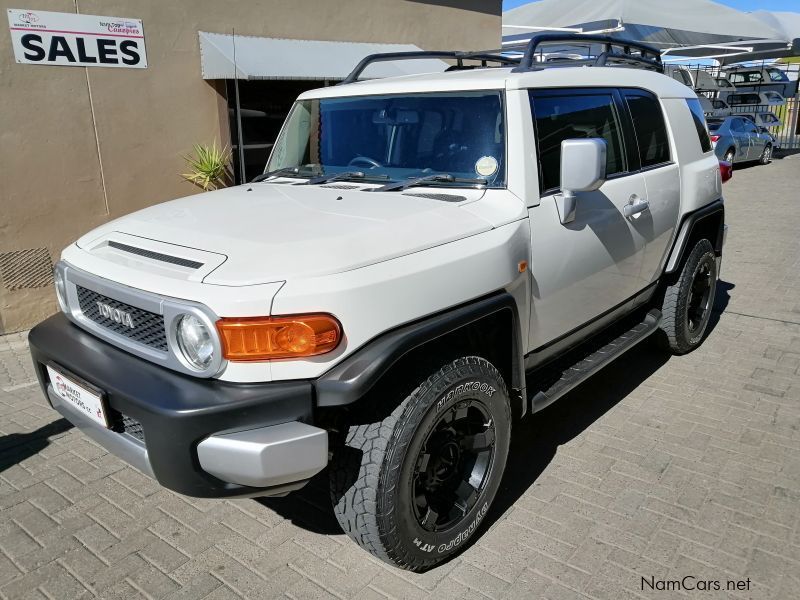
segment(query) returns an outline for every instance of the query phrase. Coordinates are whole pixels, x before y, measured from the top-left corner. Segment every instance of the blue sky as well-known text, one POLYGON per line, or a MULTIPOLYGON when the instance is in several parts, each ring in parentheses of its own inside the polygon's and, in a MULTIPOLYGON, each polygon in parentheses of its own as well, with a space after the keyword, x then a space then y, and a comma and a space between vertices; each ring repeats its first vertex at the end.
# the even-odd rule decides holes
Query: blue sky
MULTIPOLYGON (((800 11, 800 0, 714 0, 720 3, 727 5, 736 9, 748 12, 762 9, 774 11, 800 11)), ((508 10, 530 2, 530 0, 503 0, 503 10, 508 10)))

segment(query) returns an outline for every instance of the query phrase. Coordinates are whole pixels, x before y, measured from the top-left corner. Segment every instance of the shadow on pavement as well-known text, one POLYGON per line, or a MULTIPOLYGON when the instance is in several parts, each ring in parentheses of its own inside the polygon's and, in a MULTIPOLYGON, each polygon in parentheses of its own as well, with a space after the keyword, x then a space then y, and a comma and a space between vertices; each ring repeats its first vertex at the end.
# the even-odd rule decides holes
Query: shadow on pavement
POLYGON ((776 149, 773 154, 773 158, 781 160, 787 157, 796 155, 800 153, 800 149, 776 149))
MULTIPOLYGON (((712 312, 710 317, 706 336, 710 334, 719 322, 720 316, 725 310, 730 300, 730 290, 736 288, 734 284, 719 279, 717 286, 714 304, 713 303, 712 312)), ((723 260, 723 270, 724 268, 724 258, 723 260)))
POLYGON ((36 454, 49 445, 49 437, 65 432, 73 427, 70 422, 62 418, 31 432, 22 434, 15 433, 0 437, 0 472, 1 472, 36 454))
POLYGON ((611 409, 668 361, 670 355, 651 337, 640 344, 634 352, 629 352, 550 406, 539 412, 533 417, 515 424, 509 456, 502 484, 487 519, 491 524, 513 505, 539 477, 555 456, 559 446, 567 443, 584 431, 611 409))
POLYGON ((256 502, 272 510, 295 525, 311 532, 324 535, 344 535, 334 514, 329 492, 328 479, 328 469, 325 469, 317 475, 303 488, 284 497, 273 497, 255 498, 256 502))
MULTIPOLYGON (((559 446, 567 443, 589 427, 645 381, 670 359, 671 355, 660 347, 655 334, 640 344, 634 352, 629 352, 568 394, 533 417, 515 423, 509 455, 502 483, 492 506, 484 521, 483 531, 500 517, 533 485, 555 456, 559 446)), ((298 526, 315 533, 330 535, 342 534, 330 503, 326 469, 315 477, 306 487, 283 498, 260 498, 255 500, 298 526)), ((729 292, 735 285, 719 280, 712 314, 709 322, 708 333, 712 332, 729 301, 729 292)))

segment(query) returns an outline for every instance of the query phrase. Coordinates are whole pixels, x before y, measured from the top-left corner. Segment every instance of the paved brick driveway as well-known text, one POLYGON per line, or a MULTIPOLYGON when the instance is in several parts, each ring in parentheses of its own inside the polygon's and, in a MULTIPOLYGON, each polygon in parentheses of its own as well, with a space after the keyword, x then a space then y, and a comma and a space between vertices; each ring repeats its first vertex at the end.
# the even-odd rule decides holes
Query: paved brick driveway
MULTIPOLYGON (((730 231, 718 306, 722 310, 704 347, 686 357, 668 359, 650 346, 635 350, 563 400, 515 430, 513 458, 488 531, 461 557, 423 576, 398 571, 370 558, 342 535, 326 505, 327 495, 322 482, 284 500, 198 501, 169 493, 93 444, 47 408, 34 383, 23 334, 0 337, 0 596, 5 598, 144 597, 150 598, 309 597, 366 598, 472 597, 545 598, 668 598, 679 593, 642 589, 641 578, 680 579, 687 575, 722 582, 740 580, 751 589, 733 594, 738 598, 800 598, 800 173, 799 157, 738 171, 726 188, 730 231)), ((727 597, 723 591, 685 593, 685 597, 727 597)))

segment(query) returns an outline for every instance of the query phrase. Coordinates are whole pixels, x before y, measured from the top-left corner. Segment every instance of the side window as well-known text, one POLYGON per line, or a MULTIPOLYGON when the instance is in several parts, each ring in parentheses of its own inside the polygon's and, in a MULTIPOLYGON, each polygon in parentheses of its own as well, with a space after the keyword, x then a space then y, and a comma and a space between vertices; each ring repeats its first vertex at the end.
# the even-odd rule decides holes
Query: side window
POLYGON ((530 96, 538 143, 540 184, 541 192, 557 189, 560 184, 560 172, 561 142, 568 139, 601 138, 607 142, 607 175, 617 174, 625 171, 620 124, 613 93, 573 94, 565 90, 563 95, 538 95, 532 91, 530 96))
POLYGON ((637 141, 641 167, 644 168, 668 162, 670 161, 670 151, 668 134, 662 110, 657 98, 648 93, 636 91, 626 91, 625 96, 632 120, 637 141))
POLYGON ((702 151, 704 153, 710 152, 712 148, 711 140, 707 128, 705 118, 699 99, 694 98, 686 100, 688 106, 696 128, 702 151))
POLYGON ((767 72, 771 80, 774 81, 781 82, 788 81, 788 77, 783 73, 785 72, 775 68, 767 69, 767 72))
POLYGON ((736 118, 731 120, 730 127, 731 131, 738 133, 742 133, 745 130, 743 122, 741 118, 736 118))

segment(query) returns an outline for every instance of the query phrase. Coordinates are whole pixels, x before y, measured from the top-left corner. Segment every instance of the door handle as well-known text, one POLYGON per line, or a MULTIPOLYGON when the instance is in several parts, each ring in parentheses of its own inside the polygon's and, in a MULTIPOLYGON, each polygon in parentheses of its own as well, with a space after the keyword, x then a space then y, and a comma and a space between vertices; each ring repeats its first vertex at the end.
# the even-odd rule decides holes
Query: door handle
POLYGON ((628 204, 623 207, 623 213, 626 218, 631 217, 644 211, 649 209, 649 202, 641 198, 634 194, 630 198, 628 204))

